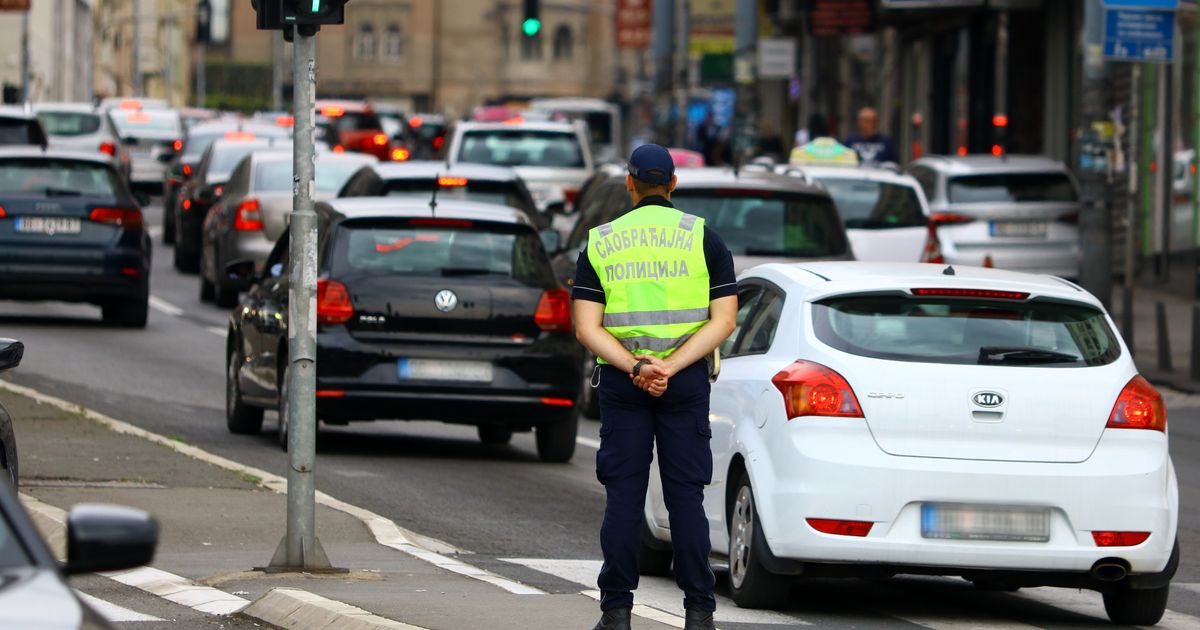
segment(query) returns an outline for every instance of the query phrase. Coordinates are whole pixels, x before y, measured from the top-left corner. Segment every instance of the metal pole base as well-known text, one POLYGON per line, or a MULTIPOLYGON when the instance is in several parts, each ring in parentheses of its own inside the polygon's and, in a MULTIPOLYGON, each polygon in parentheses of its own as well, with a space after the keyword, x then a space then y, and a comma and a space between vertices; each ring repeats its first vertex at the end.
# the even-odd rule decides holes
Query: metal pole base
POLYGON ((254 569, 266 573, 284 573, 293 572, 316 573, 348 573, 349 569, 341 568, 336 568, 332 566, 318 538, 313 537, 313 547, 309 549, 302 549, 302 556, 300 566, 289 566, 287 559, 287 536, 285 535, 281 540, 268 567, 258 567, 254 569))

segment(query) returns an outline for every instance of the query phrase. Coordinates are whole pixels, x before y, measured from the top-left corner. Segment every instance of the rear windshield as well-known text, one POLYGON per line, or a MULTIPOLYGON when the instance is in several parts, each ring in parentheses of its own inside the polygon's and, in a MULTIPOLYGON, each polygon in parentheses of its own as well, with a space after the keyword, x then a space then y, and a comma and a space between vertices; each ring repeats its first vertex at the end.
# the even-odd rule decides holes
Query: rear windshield
MULTIPOLYGON (((524 195, 518 186, 513 182, 479 181, 473 180, 464 186, 440 187, 438 192, 439 198, 451 198, 483 203, 499 204, 524 210, 532 205, 532 201, 524 195)), ((428 199, 435 186, 435 179, 393 179, 386 182, 385 195, 392 197, 414 197, 428 199)))
POLYGON ((113 173, 108 167, 97 163, 63 160, 11 160, 0 160, 0 194, 63 196, 73 196, 116 197, 118 185, 113 173))
POLYGON ((89 113, 71 112, 42 112, 37 115, 46 133, 52 136, 68 137, 94 134, 100 129, 101 119, 99 115, 89 113))
POLYGON ((181 121, 176 113, 168 111, 114 111, 111 115, 112 120, 119 134, 124 137, 138 137, 145 135, 156 137, 166 135, 182 135, 181 121))
POLYGON ((341 131, 369 131, 382 130, 382 124, 376 115, 368 113, 346 113, 340 116, 332 118, 337 128, 341 131))
MULTIPOLYGON (((355 172, 362 168, 363 163, 357 161, 329 160, 318 160, 315 170, 315 186, 318 193, 337 193, 355 172)), ((293 163, 289 161, 267 161, 258 165, 254 177, 254 190, 265 192, 285 192, 293 190, 293 163)))
POLYGON ((515 166, 582 168, 586 165, 577 135, 573 133, 514 129, 504 130, 473 131, 465 134, 458 158, 462 162, 515 166))
POLYGON ((672 196, 675 205, 683 211, 704 218, 707 226, 716 231, 734 256, 762 256, 808 258, 824 258, 844 255, 847 251, 845 232, 832 202, 824 197, 767 190, 730 189, 726 190, 677 189, 672 196))
POLYGON ((1075 189, 1069 177, 1062 173, 1015 173, 1013 174, 997 174, 954 177, 949 180, 949 202, 954 203, 1018 203, 1041 202, 1075 202, 1077 198, 1075 189))
POLYGON ((1120 356, 1119 344, 1103 313, 1087 305, 1035 300, 1021 301, 912 297, 901 294, 832 297, 814 304, 813 323, 817 337, 828 346, 856 355, 887 360, 966 365, 992 365, 1058 367, 1086 367, 1110 364, 1120 356))
POLYGON ((214 147, 208 168, 208 173, 229 173, 247 156, 256 151, 271 150, 291 150, 291 142, 284 142, 268 144, 264 142, 231 142, 214 147))
POLYGON ((475 276, 507 277, 530 286, 551 287, 555 282, 546 254, 536 233, 527 228, 517 229, 502 225, 486 225, 464 222, 460 225, 413 225, 406 222, 369 220, 350 220, 340 224, 332 252, 331 273, 336 276, 361 275, 404 275, 454 277, 475 276))
POLYGON ((909 186, 890 183, 847 179, 818 178, 833 198, 839 214, 847 228, 858 229, 879 229, 924 226, 928 223, 915 189, 909 186))
POLYGON ((590 138, 593 144, 600 145, 606 145, 612 143, 612 115, 606 111, 562 111, 558 110, 554 113, 568 120, 582 120, 588 125, 590 138))
POLYGON ((21 119, 8 119, 0 118, 0 145, 25 145, 40 144, 40 139, 36 133, 33 123, 29 121, 21 119))
POLYGON ((420 139, 427 141, 431 141, 437 137, 446 135, 447 128, 446 124, 426 122, 414 128, 414 131, 420 139))

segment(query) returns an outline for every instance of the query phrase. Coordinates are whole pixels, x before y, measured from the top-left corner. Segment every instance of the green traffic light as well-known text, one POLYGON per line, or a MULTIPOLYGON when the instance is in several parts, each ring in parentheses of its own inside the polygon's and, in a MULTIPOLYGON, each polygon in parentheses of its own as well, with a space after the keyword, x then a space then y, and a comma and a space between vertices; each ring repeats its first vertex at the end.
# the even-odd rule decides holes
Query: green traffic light
POLYGON ((541 22, 538 18, 530 18, 523 21, 522 28, 524 34, 529 37, 532 37, 536 35, 540 32, 541 22))

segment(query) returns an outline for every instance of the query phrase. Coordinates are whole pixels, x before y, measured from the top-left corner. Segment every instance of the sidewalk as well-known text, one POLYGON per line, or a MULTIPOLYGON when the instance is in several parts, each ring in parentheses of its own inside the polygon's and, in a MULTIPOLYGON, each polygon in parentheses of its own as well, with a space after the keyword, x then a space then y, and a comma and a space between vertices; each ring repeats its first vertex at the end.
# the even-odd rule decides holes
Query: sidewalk
MULTIPOLYGON (((1138 369, 1147 379, 1156 384, 1166 385, 1187 393, 1200 393, 1200 382, 1190 378, 1193 304, 1199 303, 1164 288, 1148 286, 1136 286, 1134 292, 1133 310, 1134 318, 1134 330, 1132 348, 1138 369), (1156 305, 1159 301, 1165 305, 1169 353, 1172 370, 1168 371, 1160 369, 1158 362, 1158 336, 1156 320, 1156 305)), ((1119 333, 1122 325, 1121 291, 1118 286, 1113 293, 1113 304, 1110 313, 1119 333)))
MULTIPOLYGON (((558 594, 516 594, 484 580, 456 573, 452 554, 438 555, 407 543, 412 554, 378 543, 379 531, 394 531, 376 521, 371 529, 355 516, 320 504, 317 509, 317 533, 331 560, 347 574, 267 574, 253 569, 269 563, 285 527, 286 498, 245 473, 237 474, 182 454, 167 446, 113 430, 96 421, 0 388, 0 396, 13 416, 19 447, 22 494, 54 507, 38 507, 40 512, 53 513, 81 502, 119 503, 149 511, 161 522, 161 537, 154 568, 221 590, 190 598, 225 600, 213 610, 242 609, 238 597, 251 604, 242 613, 276 626, 303 628, 412 628, 431 630, 561 628, 588 628, 599 618, 596 601, 580 593, 558 594)), ((164 574, 143 571, 114 579, 162 595, 164 574)), ((654 610, 642 612, 668 623, 635 617, 637 629, 656 630, 682 626, 654 610)), ((43 529, 54 527, 44 513, 37 520, 43 529)))

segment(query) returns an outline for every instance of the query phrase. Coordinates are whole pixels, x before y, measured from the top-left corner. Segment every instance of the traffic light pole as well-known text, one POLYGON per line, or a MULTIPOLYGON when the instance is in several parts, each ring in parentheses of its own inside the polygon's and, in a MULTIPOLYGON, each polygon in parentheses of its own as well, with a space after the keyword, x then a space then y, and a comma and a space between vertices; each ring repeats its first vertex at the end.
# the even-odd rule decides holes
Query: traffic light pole
POLYGON ((279 420, 288 427, 289 467, 287 493, 287 530, 271 562, 270 569, 280 571, 332 569, 315 533, 315 488, 314 479, 316 423, 315 405, 316 363, 317 220, 313 199, 315 164, 315 111, 316 50, 315 28, 298 26, 294 38, 294 184, 293 213, 290 222, 289 277, 288 367, 285 373, 286 402, 283 406, 287 417, 279 420))

